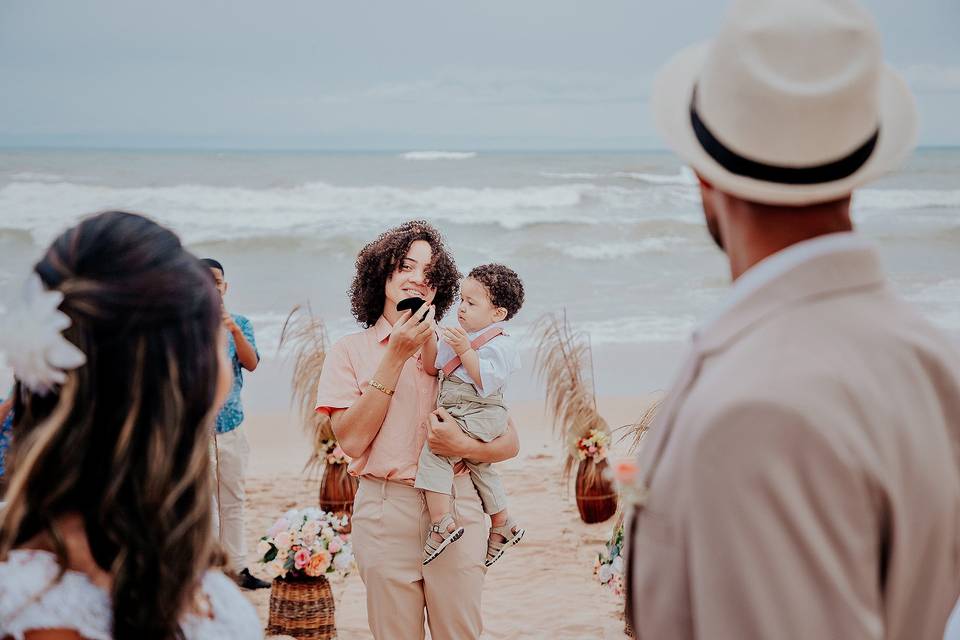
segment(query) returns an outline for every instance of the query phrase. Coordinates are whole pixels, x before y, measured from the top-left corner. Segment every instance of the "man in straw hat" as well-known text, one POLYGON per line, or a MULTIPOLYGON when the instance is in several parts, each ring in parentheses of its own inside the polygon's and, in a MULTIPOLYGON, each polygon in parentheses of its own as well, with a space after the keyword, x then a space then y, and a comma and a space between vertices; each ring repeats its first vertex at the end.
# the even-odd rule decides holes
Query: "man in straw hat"
POLYGON ((629 609, 638 637, 659 639, 842 638, 940 638, 960 588, 960 357, 959 350, 893 294, 874 248, 851 230, 850 192, 896 166, 908 155, 916 135, 915 107, 905 83, 882 62, 878 32, 870 16, 852 0, 738 0, 714 41, 683 51, 665 67, 655 84, 653 103, 658 125, 674 150, 698 172, 707 227, 728 258, 734 283, 727 307, 693 336, 693 348, 639 455, 643 497, 633 515, 629 609))

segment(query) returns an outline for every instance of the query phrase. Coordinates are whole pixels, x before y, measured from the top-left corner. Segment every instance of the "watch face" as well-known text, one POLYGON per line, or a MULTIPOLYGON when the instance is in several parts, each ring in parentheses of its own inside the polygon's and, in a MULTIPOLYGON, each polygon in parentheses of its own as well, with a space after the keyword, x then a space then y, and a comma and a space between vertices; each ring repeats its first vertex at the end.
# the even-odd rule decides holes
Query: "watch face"
POLYGON ((401 312, 406 310, 410 310, 415 313, 418 310, 423 306, 425 301, 421 298, 417 297, 411 297, 400 301, 397 305, 397 310, 401 312))

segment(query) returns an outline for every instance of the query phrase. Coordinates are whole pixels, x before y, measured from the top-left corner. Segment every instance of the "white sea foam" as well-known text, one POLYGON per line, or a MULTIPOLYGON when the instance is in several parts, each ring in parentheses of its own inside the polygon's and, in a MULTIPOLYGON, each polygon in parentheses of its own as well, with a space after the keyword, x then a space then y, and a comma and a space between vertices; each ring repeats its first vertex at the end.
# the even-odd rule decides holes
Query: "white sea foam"
POLYGON ((940 208, 960 208, 960 190, 928 189, 866 189, 854 192, 853 201, 853 207, 855 211, 860 212, 901 210, 940 208))
POLYGON ((639 172, 618 172, 614 174, 614 177, 631 179, 646 183, 653 184, 681 185, 693 186, 697 184, 696 174, 688 167, 683 166, 679 173, 670 175, 645 173, 639 172))
POLYGON ((599 174, 587 172, 553 172, 545 171, 539 173, 543 177, 558 179, 589 180, 597 179, 602 176, 599 174))
POLYGON ((550 247, 574 259, 597 261, 615 260, 628 258, 638 255, 650 253, 663 253, 682 248, 686 248, 693 244, 690 239, 676 236, 654 236, 630 242, 603 242, 587 244, 570 244, 550 243, 550 247))
POLYGON ((413 151, 402 154, 401 157, 408 160, 457 160, 470 159, 477 156, 476 152, 431 151, 430 151, 413 151))
POLYGON ((10 181, 54 182, 66 181, 65 177, 59 174, 40 172, 18 172, 9 176, 10 181))
POLYGON ((412 188, 385 186, 346 187, 317 182, 289 188, 258 189, 196 185, 123 188, 65 183, 17 182, 0 188, 0 230, 26 231, 41 245, 84 214, 109 208, 122 208, 145 213, 162 223, 171 226, 190 243, 272 237, 327 237, 332 233, 366 233, 412 217, 427 217, 444 224, 467 225, 497 225, 507 230, 538 224, 633 224, 656 212, 660 216, 697 222, 696 200, 675 187, 647 190, 581 183, 505 188, 438 187, 412 188))

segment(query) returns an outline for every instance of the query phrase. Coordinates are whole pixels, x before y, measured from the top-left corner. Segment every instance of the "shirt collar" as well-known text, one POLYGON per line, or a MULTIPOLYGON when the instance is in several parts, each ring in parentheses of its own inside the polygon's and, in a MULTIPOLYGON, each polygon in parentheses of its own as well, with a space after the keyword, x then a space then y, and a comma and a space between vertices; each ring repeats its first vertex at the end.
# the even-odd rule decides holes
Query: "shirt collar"
POLYGON ((477 337, 485 333, 490 330, 497 328, 501 329, 505 335, 506 333, 506 321, 499 322, 493 323, 484 328, 474 332, 468 332, 468 336, 471 341, 477 337))
POLYGON ((391 324, 382 314, 372 328, 376 336, 378 342, 382 343, 385 340, 391 335, 393 326, 391 324))
POLYGON ((885 286, 886 281, 877 251, 872 244, 852 234, 830 234, 844 237, 831 238, 823 237, 793 246, 772 256, 762 263, 758 263, 738 280, 730 297, 719 313, 694 333, 694 347, 703 354, 722 348, 749 328, 778 312, 812 298, 820 298, 860 289, 885 286), (752 272, 753 276, 745 281, 746 274, 752 272))
POLYGON ((845 251, 871 248, 871 244, 855 232, 838 232, 820 236, 794 244, 757 262, 734 281, 729 294, 716 312, 702 325, 700 332, 706 331, 729 311, 772 280, 804 263, 821 256, 845 251))

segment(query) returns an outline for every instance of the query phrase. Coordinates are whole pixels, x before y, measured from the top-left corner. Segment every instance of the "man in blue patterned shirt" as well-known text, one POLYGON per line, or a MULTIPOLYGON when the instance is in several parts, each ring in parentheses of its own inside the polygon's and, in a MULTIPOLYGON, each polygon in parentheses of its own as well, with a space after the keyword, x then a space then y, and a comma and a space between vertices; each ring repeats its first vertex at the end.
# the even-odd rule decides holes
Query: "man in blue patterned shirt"
MULTIPOLYGON (((215 432, 216 472, 216 524, 222 544, 228 556, 228 567, 241 588, 251 589, 268 588, 269 584, 252 576, 246 566, 245 525, 245 477, 250 451, 245 434, 240 428, 244 418, 241 396, 243 384, 243 370, 254 371, 259 362, 253 327, 248 318, 238 314, 230 314, 223 306, 223 323, 228 335, 228 361, 232 364, 234 377, 231 392, 217 416, 215 432)), ((208 258, 203 261, 210 269, 222 299, 226 295, 228 287, 222 263, 208 258)))

